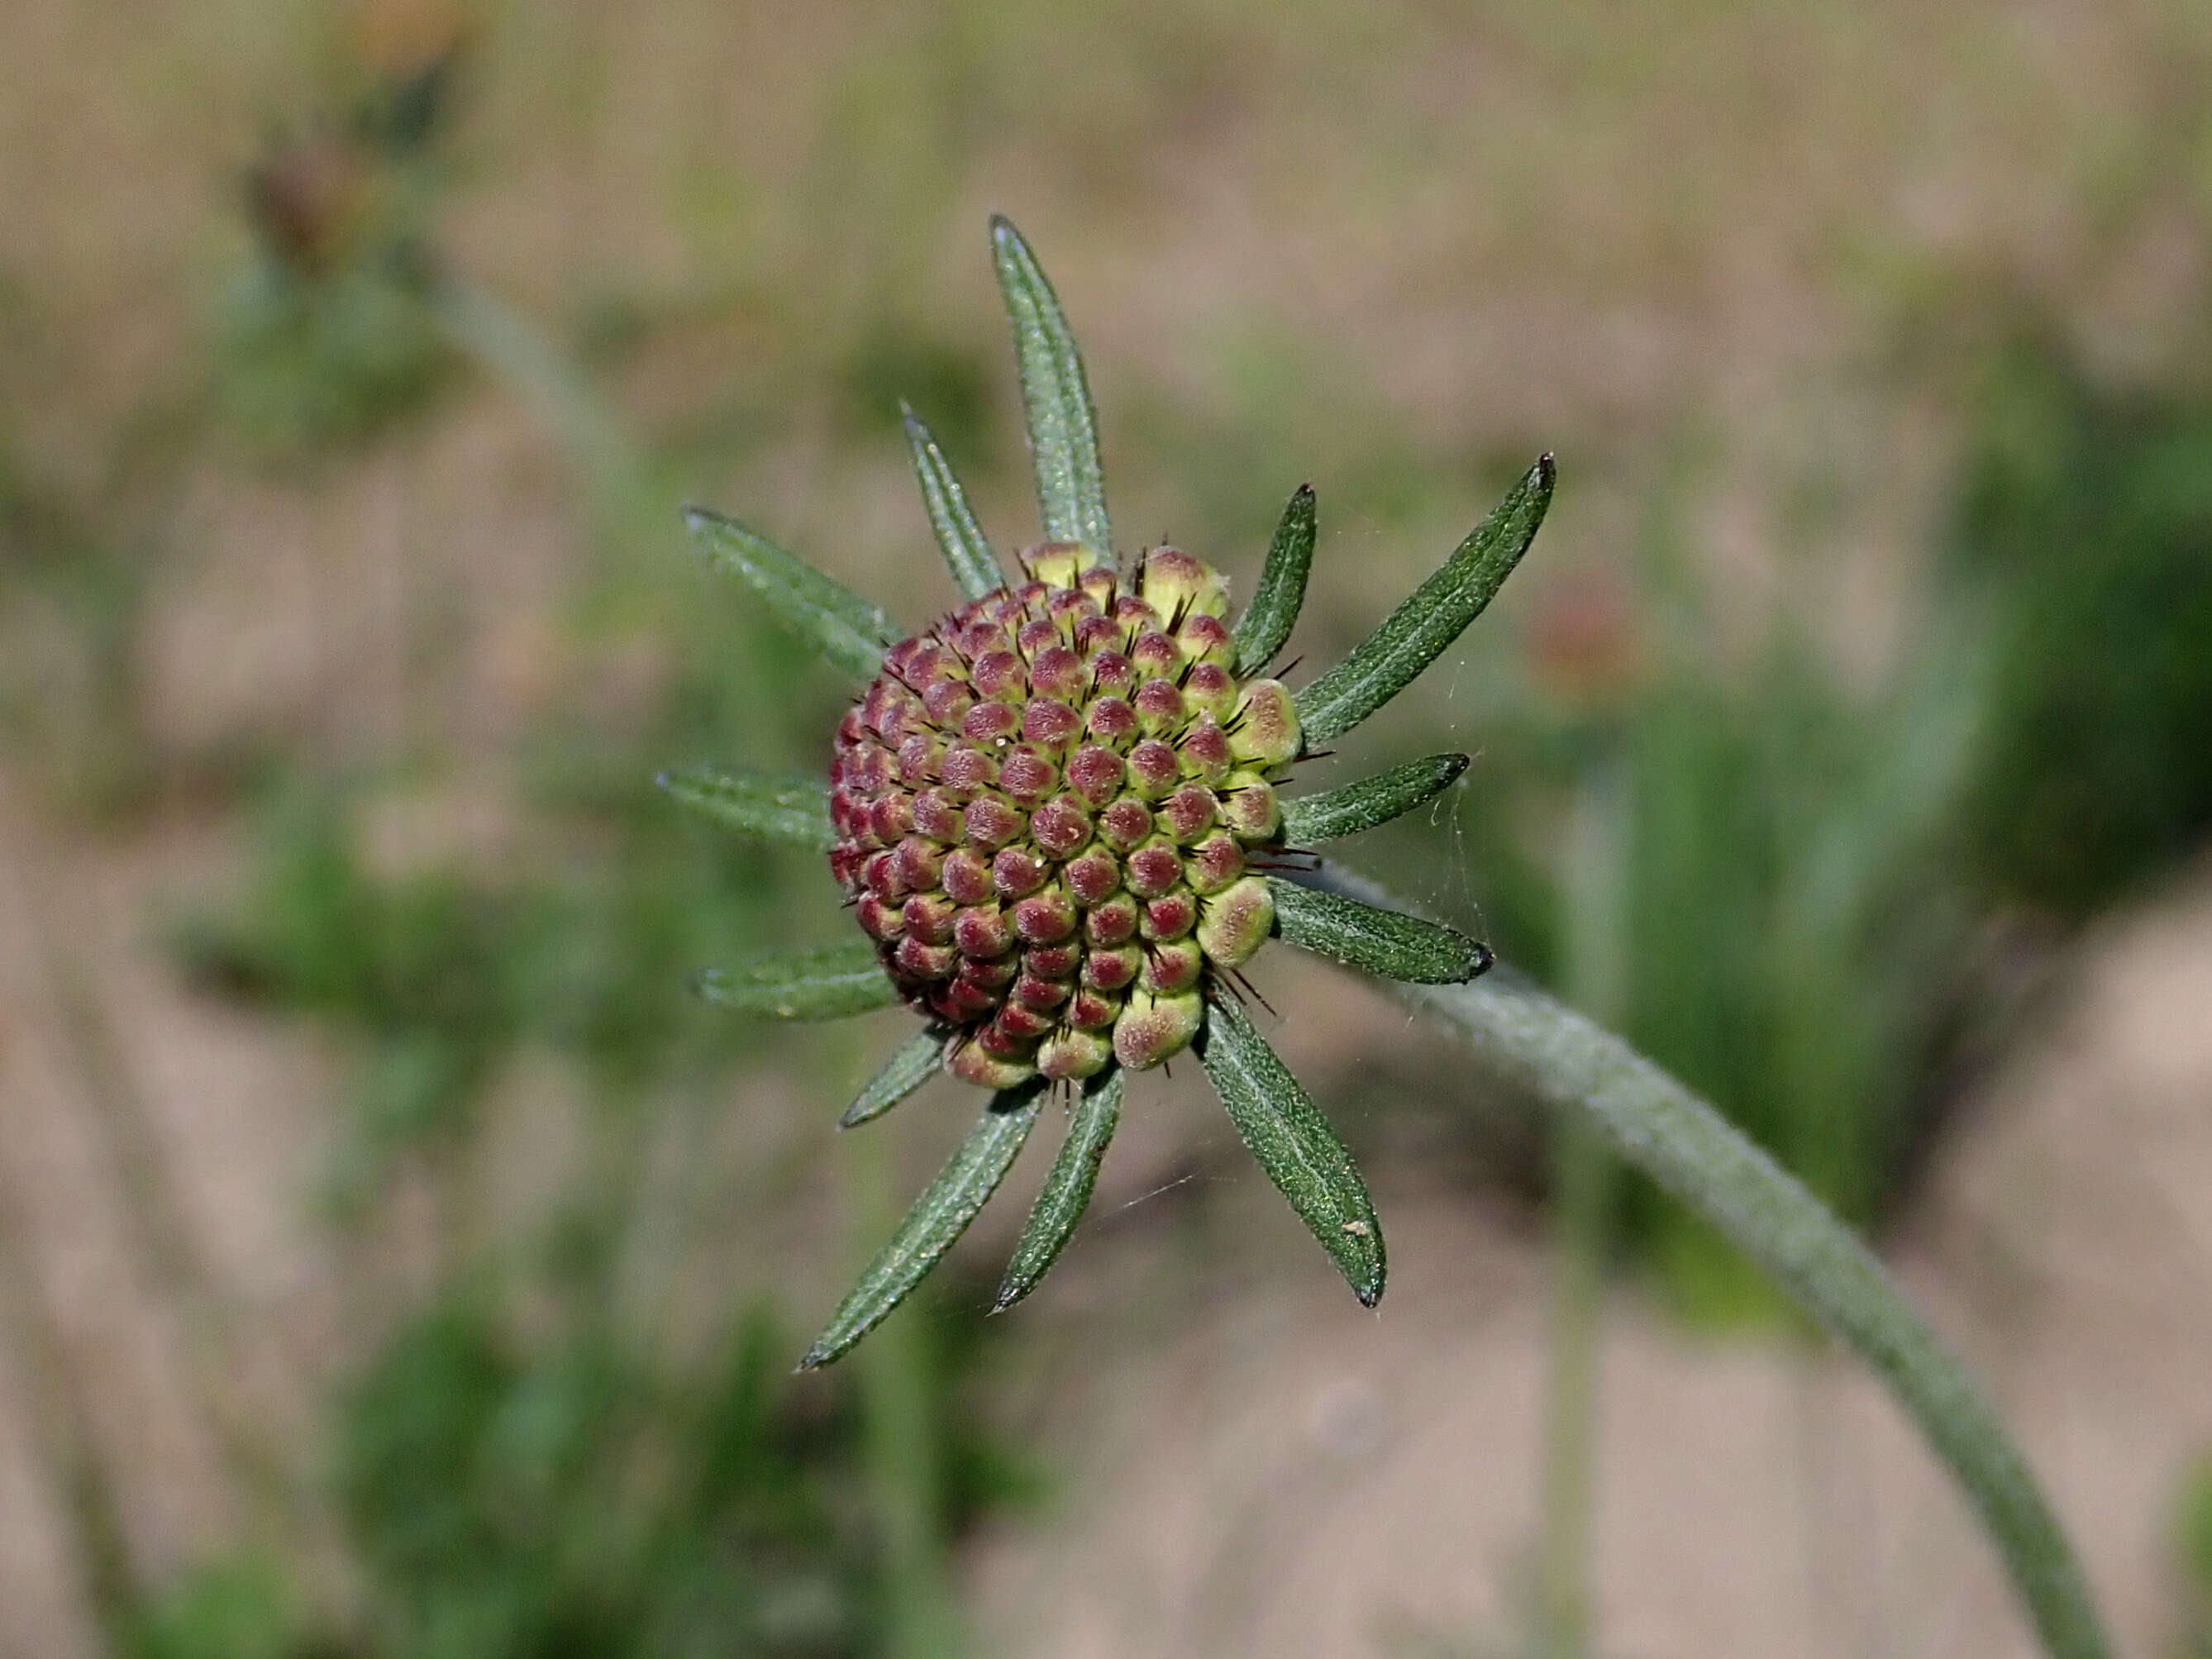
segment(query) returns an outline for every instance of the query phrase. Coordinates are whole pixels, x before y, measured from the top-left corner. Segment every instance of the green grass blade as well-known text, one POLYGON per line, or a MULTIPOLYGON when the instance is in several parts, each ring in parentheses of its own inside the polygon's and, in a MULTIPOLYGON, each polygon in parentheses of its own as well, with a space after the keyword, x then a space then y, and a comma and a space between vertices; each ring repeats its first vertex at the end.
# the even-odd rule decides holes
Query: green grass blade
POLYGON ((696 505, 684 509, 687 526, 716 563, 738 575, 757 591, 781 621, 834 665, 860 679, 871 679, 879 672, 884 647, 900 637, 884 611, 735 520, 696 505))
POLYGON ((828 1327, 799 1361, 799 1370, 813 1370, 838 1359, 902 1302, 963 1233, 1003 1179, 1033 1127, 1044 1097, 1043 1085, 1037 1082, 995 1096, 977 1124, 914 1206, 836 1312, 828 1327))
POLYGON ((905 427, 925 507, 938 543, 957 585, 969 599, 979 599, 1006 584, 1004 571, 969 506, 963 489, 927 428, 910 410, 902 408, 905 427))
MULTIPOLYGON (((1616 1152, 1743 1249, 1886 1384, 1954 1474, 2006 1566, 2045 1652, 2055 1659, 2113 1659, 2079 1560, 2002 1422, 1974 1382, 1869 1251, 1821 1202, 1705 1101, 1610 1033, 1516 975, 1501 973, 1470 985, 1402 989, 1401 1000, 1461 1037, 1483 1061, 1487 1073, 1594 1126, 1616 1152)), ((1364 900, 1396 902, 1369 882, 1326 866, 1315 878, 1364 900)))
POLYGON ((1315 795, 1283 803, 1283 836, 1289 845, 1306 848, 1365 830, 1393 820, 1426 803, 1456 780, 1468 768, 1471 757, 1464 753, 1443 753, 1415 760, 1382 774, 1315 795))
POLYGON ((1555 479, 1555 465, 1548 454, 1541 458, 1444 563, 1340 663, 1297 693, 1296 708, 1308 746, 1342 735, 1395 696, 1459 636, 1491 601, 1528 548, 1549 506, 1555 479))
POLYGON ((1382 1234, 1365 1186, 1348 1152, 1283 1062, 1236 1005, 1218 1000, 1209 1006, 1201 1062, 1242 1137, 1261 1166, 1332 1258, 1363 1305, 1375 1307, 1383 1293, 1386 1266, 1382 1234))
POLYGON ((795 775, 732 772, 709 766, 662 774, 656 782, 678 803, 726 828, 763 840, 824 854, 835 842, 824 787, 818 780, 795 775))
POLYGON ((1059 301, 1031 250, 1010 220, 994 215, 991 225, 996 275, 1011 320, 1045 539, 1085 543, 1110 559, 1113 547, 1105 501, 1095 416, 1080 353, 1059 301))
POLYGON ((1316 502, 1312 485, 1302 484, 1291 499, 1269 548, 1254 598, 1233 630, 1238 674, 1247 677, 1258 673, 1280 653, 1293 629, 1303 605, 1316 537, 1316 502))
POLYGON ((1058 1258, 1089 1205, 1102 1162, 1119 1120, 1127 1074, 1117 1066, 1090 1080, 1073 1108, 1064 1142, 1030 1215, 997 1294, 993 1312, 1003 1312, 1031 1291, 1058 1258))
POLYGON ((716 1006, 754 1015, 799 1019, 841 1018, 890 1006, 899 997, 868 940, 858 939, 848 945, 761 957, 728 968, 704 969, 695 981, 700 995, 716 1006))
POLYGON ((1487 946, 1453 929, 1391 910, 1376 908, 1336 893, 1319 890, 1269 876, 1278 933, 1286 942, 1376 975, 1408 983, 1435 984, 1461 983, 1478 977, 1495 959, 1487 946))
POLYGON ((934 1025, 912 1036, 891 1057, 838 1119, 840 1129, 854 1127, 879 1117, 923 1086, 941 1070, 947 1042, 947 1031, 934 1025))

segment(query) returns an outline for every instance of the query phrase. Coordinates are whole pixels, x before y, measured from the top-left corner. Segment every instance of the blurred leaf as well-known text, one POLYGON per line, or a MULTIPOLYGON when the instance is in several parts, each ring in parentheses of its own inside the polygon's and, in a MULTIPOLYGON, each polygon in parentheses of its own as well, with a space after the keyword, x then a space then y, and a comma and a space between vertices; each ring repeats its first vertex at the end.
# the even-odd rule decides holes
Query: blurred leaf
POLYGON ((677 802, 740 834, 825 854, 835 842, 824 787, 818 780, 793 775, 732 772, 704 766, 663 775, 657 781, 677 802))
POLYGON ((356 258, 319 279, 301 275, 272 257, 258 259, 224 295, 218 319, 213 389, 220 411, 243 436, 274 458, 298 461, 386 429, 422 411, 452 374, 453 355, 432 322, 417 250, 403 241, 389 245, 377 258, 356 258))
POLYGON ((1976 855, 1987 880, 2003 895, 2081 917, 2189 860, 2212 831, 2212 408, 2204 398, 2152 398, 2095 387, 2064 347, 2036 339, 2013 349, 1991 379, 1958 487, 1948 567, 1996 626, 1997 647, 1988 735, 1978 759, 1968 805, 1976 855))
POLYGON ((1291 635, 1303 606, 1316 535, 1316 503, 1311 484, 1302 484, 1291 497, 1270 546, 1253 599, 1236 625, 1237 672, 1241 678, 1256 675, 1277 657, 1291 635))
POLYGON ((1218 999, 1209 1006, 1200 1061, 1246 1145, 1332 1259, 1364 1306, 1375 1307, 1384 1291, 1386 1268, 1383 1239, 1370 1199, 1350 1154, 1300 1085, 1238 1006, 1218 999))
POLYGON ((2186 1659, 2212 1659, 2212 1458, 2200 1457, 2188 1473, 2176 1519, 2175 1544, 2185 1588, 2183 1615, 2186 1659))
POLYGON ((1556 477, 1553 459, 1543 456, 1446 562, 1339 665, 1299 690, 1295 703, 1308 748, 1351 730, 1405 688, 1485 610, 1530 544, 1548 508, 1556 477))
POLYGON ((1009 220, 995 215, 991 221, 995 268, 1012 329, 1045 539, 1085 543, 1110 561, 1114 551, 1106 505, 1094 413, 1081 355, 1058 299, 1030 247, 1009 220))
POLYGON ((980 599, 1006 584, 1004 572, 969 507, 963 489, 928 428, 908 410, 904 410, 904 422, 925 506, 939 544, 957 586, 969 600, 980 599))
POLYGON ((862 939, 846 945, 758 958, 728 968, 704 969, 696 981, 700 994, 714 1006, 752 1014, 799 1019, 836 1018, 888 1006, 898 1000, 898 994, 869 942, 862 939))
POLYGON ((880 671, 884 648, 900 637, 884 612, 821 572, 735 520, 696 505, 684 509, 687 526, 715 561, 750 584, 781 621, 834 665, 860 679, 871 679, 880 671))
POLYGON ((1104 1155, 1117 1125, 1125 1089, 1125 1073, 1118 1066, 1115 1066, 1088 1080, 1073 1109, 1063 1145, 1035 1204, 1000 1284, 993 1312, 1002 1312, 1027 1295, 1042 1279, 1068 1242, 1089 1204, 1104 1155))
POLYGON ((161 1591, 140 1616, 129 1650, 134 1659, 296 1659, 312 1650, 302 1609, 295 1595, 274 1561, 240 1555, 202 1565, 161 1591))
POLYGON ((1279 934, 1288 943, 1372 974, 1404 982, 1434 984, 1466 982, 1486 970, 1495 959, 1487 946, 1453 929, 1269 876, 1279 934))
POLYGON ((933 1025, 908 1038, 838 1119, 839 1128, 852 1128, 881 1116, 924 1085, 942 1069, 948 1033, 933 1025))
POLYGON ((1448 752, 1411 762, 1382 774, 1314 795, 1287 800, 1283 805, 1283 839, 1292 847, 1310 848, 1386 823, 1426 803, 1462 775, 1471 763, 1469 755, 1448 752))
POLYGON ((829 1325, 799 1362, 801 1370, 819 1368, 842 1357, 904 1300, 965 1230, 1005 1176, 1034 1125, 1045 1091, 1040 1080, 994 1096, 974 1129, 909 1212, 893 1237, 867 1267, 829 1325))

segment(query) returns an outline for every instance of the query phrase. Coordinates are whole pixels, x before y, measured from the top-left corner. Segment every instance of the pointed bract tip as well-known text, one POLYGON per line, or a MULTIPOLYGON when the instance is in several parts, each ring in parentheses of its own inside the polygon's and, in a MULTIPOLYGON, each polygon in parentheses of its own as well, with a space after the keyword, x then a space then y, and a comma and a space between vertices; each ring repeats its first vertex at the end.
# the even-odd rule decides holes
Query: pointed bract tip
POLYGON ((1010 242, 1018 244, 1023 240, 1020 232, 1007 216, 1000 212, 994 212, 989 218, 989 227, 994 243, 1004 244, 1010 242))
POLYGON ((817 1370, 828 1363, 831 1357, 817 1347, 809 1349, 794 1367, 794 1374, 803 1374, 817 1370))
POLYGON ((1362 1287, 1355 1291, 1356 1297, 1363 1307, 1372 1310, 1377 1307, 1383 1293, 1383 1286, 1379 1284, 1370 1287, 1362 1287))
POLYGON ((1466 751, 1449 756, 1448 761, 1449 781, 1455 781, 1465 773, 1471 765, 1473 756, 1466 751))
POLYGON ((1495 952, 1486 944, 1477 941, 1475 945, 1476 963, 1469 979, 1479 977, 1496 965, 1497 958, 1495 952))
POLYGON ((1544 483, 1548 486, 1555 480, 1557 469, 1555 457, 1552 452, 1547 451, 1540 457, 1537 466, 1544 483))

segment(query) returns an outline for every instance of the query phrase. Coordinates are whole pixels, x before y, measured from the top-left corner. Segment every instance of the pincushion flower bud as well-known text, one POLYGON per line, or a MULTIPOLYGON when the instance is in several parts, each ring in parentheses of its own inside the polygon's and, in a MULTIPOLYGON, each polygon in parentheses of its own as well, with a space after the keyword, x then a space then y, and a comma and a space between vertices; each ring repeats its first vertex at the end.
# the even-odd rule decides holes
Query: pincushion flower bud
POLYGON ((905 1297, 988 1199, 1054 1089, 1070 1100, 1069 1130, 1000 1290, 1000 1308, 1029 1293, 1058 1255, 1082 1212, 1121 1110, 1124 1079, 1194 1051, 1246 1142, 1365 1305, 1380 1299, 1385 1272, 1381 1226, 1351 1157, 1242 1009, 1240 969, 1273 937, 1368 971, 1425 983, 1466 981, 1490 965, 1489 951, 1465 934, 1285 878, 1310 870, 1304 848, 1381 823, 1430 799, 1465 770, 1467 756, 1435 756, 1323 793, 1285 800, 1278 790, 1312 744, 1340 737, 1407 684, 1478 615, 1534 537, 1552 490, 1547 457, 1431 578, 1344 661, 1295 693, 1267 673, 1293 627, 1316 539, 1312 490, 1292 496, 1249 605, 1232 624, 1230 583, 1211 563, 1167 546, 1125 564, 1113 554, 1085 375, 1066 319, 1027 246, 1004 220, 994 222, 994 256, 1015 332, 1047 539, 1027 549, 1009 581, 935 441, 909 414, 907 428, 933 530, 966 602, 906 637, 873 605, 741 525, 698 508, 690 517, 708 549, 864 689, 835 732, 826 793, 802 781, 700 770, 662 781, 681 800, 734 828, 823 853, 855 921, 851 945, 768 958, 702 977, 702 992, 732 1008, 785 1017, 842 1015, 902 1001, 926 1022, 846 1111, 847 1126, 877 1117, 941 1071, 994 1092, 980 1120, 801 1363, 836 1360, 905 1297))
POLYGON ((1036 1074, 1058 1080, 1088 1079, 1112 1063, 1148 1070, 1187 1048, 1197 1032, 1207 969, 1237 966, 1265 937, 1245 872, 1248 850, 1272 842, 1279 822, 1247 797, 1264 781, 1249 768, 1286 762, 1297 750, 1296 709, 1279 682, 1235 678, 1221 665, 1228 585, 1215 570, 1186 552, 1156 548, 1125 581, 1084 544, 1050 542, 1020 556, 1030 580, 975 599, 884 653, 883 667, 835 738, 830 812, 840 831, 829 858, 902 998, 948 1031, 946 1068, 962 1079, 1002 1090, 1036 1074), (1144 940, 1165 949, 1198 925, 1201 892, 1240 922, 1216 922, 1146 984, 1121 966, 1127 932, 1116 901, 1127 893, 1147 902, 1136 918, 1144 940), (1207 713, 1188 713, 1182 684, 1202 668, 1215 706, 1243 716, 1235 736, 1207 713), (981 991, 968 968, 1012 959, 1021 978, 981 991), (1085 974, 1092 951, 1111 953, 1103 973, 1085 974), (1079 732, 1091 734, 1061 765, 1055 759, 1079 732), (988 898, 972 878, 979 864, 991 872, 988 898), (1079 981, 1095 994, 1078 1011, 1071 1000, 1079 981), (1092 691, 1102 662, 1115 693, 1092 691), (1087 1035, 1109 1024, 1110 1043, 1087 1035), (1210 956, 1208 938, 1231 953, 1210 956))

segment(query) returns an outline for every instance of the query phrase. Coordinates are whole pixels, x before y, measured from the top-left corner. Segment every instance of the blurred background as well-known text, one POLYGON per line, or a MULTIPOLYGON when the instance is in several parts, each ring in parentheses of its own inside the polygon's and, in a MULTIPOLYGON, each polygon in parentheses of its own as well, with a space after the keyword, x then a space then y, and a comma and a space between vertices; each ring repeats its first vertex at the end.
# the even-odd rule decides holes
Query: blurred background
POLYGON ((1006 1319, 981 1317, 1043 1157, 1017 1177, 919 1303, 827 1375, 790 1374, 805 1340, 960 1132, 951 1085, 852 1137, 830 1125, 904 1024, 769 1030, 695 1005, 696 967, 848 926, 815 859, 734 845, 678 815, 652 780, 674 763, 817 767, 847 691, 684 545, 681 501, 732 510, 917 623, 953 602, 908 473, 898 399, 936 428, 1003 550, 1034 536, 1023 437, 983 227, 1001 209, 1036 242, 1086 344, 1122 533, 1194 549, 1249 586, 1284 500, 1312 480, 1323 534, 1297 654, 1328 663, 1437 562, 1540 450, 1560 457, 1558 505, 1499 605, 1319 780, 1450 746, 1478 760, 1438 806, 1342 850, 1632 1035, 1867 1229, 2014 1420, 2134 1656, 2212 1650, 2212 13, 2185 0, 1804 6, 829 3, 805 8, 580 0, 11 0, 0 18, 0 1652, 28 1659, 523 1659, 728 1655, 1986 1656, 2030 1651, 2000 1577, 1946 1482, 1885 1401, 1711 1233, 1626 1178, 1583 1192, 1605 1265, 1580 1628, 1547 1620, 1540 1541, 1559 1419, 1553 1161, 1533 1111, 1347 977, 1262 958, 1277 1040, 1364 1159, 1390 1232, 1394 1288, 1379 1316, 1358 1311, 1192 1075, 1139 1084, 1092 1215, 1046 1289, 1006 1319))

